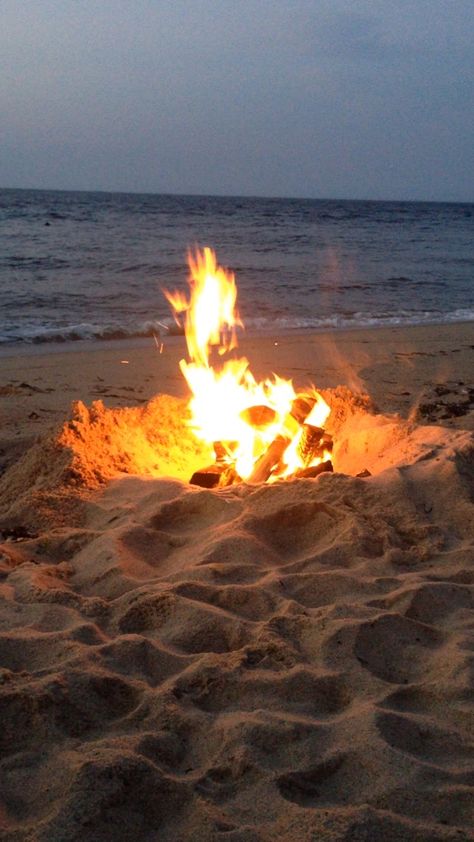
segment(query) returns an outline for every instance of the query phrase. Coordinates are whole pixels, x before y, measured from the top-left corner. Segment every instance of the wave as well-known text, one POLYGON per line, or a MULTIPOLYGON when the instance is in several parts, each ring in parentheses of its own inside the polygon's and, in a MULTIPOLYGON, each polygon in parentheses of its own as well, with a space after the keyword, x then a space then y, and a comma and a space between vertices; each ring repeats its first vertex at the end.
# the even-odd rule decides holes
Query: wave
POLYGON ((382 313, 372 314, 364 312, 356 312, 352 314, 335 314, 323 317, 281 317, 271 320, 263 318, 255 318, 246 320, 246 327, 259 332, 277 331, 314 330, 339 330, 360 328, 427 325, 432 324, 445 324, 474 321, 474 309, 468 308, 461 308, 450 312, 428 311, 415 312, 411 311, 401 311, 396 314, 390 313, 382 313))
POLYGON ((45 326, 41 327, 27 328, 22 331, 13 329, 0 334, 0 345, 23 343, 29 344, 62 343, 87 340, 107 341, 133 338, 183 334, 183 330, 174 323, 150 321, 129 327, 120 325, 108 324, 104 325, 87 323, 74 324, 60 327, 45 326))
MULTIPOLYGON (((474 321, 474 308, 460 308, 449 312, 429 311, 401 311, 396 314, 356 312, 349 314, 334 314, 326 316, 280 316, 276 318, 257 317, 245 319, 245 330, 253 334, 286 333, 311 330, 333 330, 439 324, 474 321)), ((170 319, 159 321, 150 321, 130 326, 111 324, 104 325, 88 323, 73 324, 59 327, 46 326, 26 328, 22 331, 13 329, 0 334, 0 345, 25 344, 66 343, 78 341, 108 341, 148 337, 164 338, 170 335, 183 335, 183 329, 170 319)))

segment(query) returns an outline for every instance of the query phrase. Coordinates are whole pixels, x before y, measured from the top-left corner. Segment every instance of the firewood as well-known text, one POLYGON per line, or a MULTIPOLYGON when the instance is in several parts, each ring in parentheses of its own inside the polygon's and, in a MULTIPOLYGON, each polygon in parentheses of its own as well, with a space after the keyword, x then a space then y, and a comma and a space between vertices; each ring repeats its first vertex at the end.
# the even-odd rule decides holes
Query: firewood
POLYGON ((287 413, 283 420, 281 427, 281 434, 290 440, 298 433, 300 429, 300 425, 291 413, 287 413))
POLYGON ((261 429, 266 427, 275 422, 277 415, 276 411, 267 405, 256 405, 246 408, 240 412, 240 418, 249 425, 257 429, 261 429))
POLYGON ((333 440, 331 435, 324 431, 323 435, 320 441, 319 445, 322 450, 331 453, 333 449, 333 440))
POLYGON ((230 442, 216 441, 212 443, 217 463, 225 462, 228 463, 234 450, 235 450, 237 446, 237 442, 230 442))
POLYGON ((333 472, 333 466, 331 460, 327 460, 322 462, 317 465, 299 469, 293 474, 291 478, 314 478, 325 472, 333 472))
POLYGON ((218 463, 224 461, 227 453, 225 446, 222 441, 216 441, 212 443, 215 455, 216 461, 218 463))
POLYGON ((221 475, 219 485, 221 487, 225 487, 242 481, 234 466, 235 465, 227 464, 224 470, 221 475))
POLYGON ((322 428, 307 424, 303 424, 301 437, 297 448, 299 456, 305 467, 309 466, 311 462, 315 457, 317 451, 320 447, 321 440, 324 434, 324 430, 322 428))
POLYGON ((299 424, 303 424, 303 423, 313 408, 317 399, 309 395, 299 395, 293 400, 291 408, 291 414, 299 424))
POLYGON ((193 485, 208 489, 227 486, 237 482, 241 481, 233 465, 219 462, 197 471, 193 474, 189 482, 193 485))
POLYGON ((225 465, 216 463, 205 468, 199 470, 194 473, 189 481, 191 485, 196 485, 203 488, 214 488, 218 486, 222 475, 226 467, 225 465))
POLYGON ((250 483, 263 483, 269 478, 274 468, 279 462, 289 444, 291 439, 282 435, 278 435, 272 442, 264 453, 257 461, 252 472, 247 481, 250 483))
POLYGON ((306 466, 309 466, 317 458, 324 460, 327 458, 327 455, 332 453, 333 447, 333 441, 331 437, 326 434, 324 434, 320 440, 318 445, 312 449, 308 449, 308 452, 306 462, 306 466))

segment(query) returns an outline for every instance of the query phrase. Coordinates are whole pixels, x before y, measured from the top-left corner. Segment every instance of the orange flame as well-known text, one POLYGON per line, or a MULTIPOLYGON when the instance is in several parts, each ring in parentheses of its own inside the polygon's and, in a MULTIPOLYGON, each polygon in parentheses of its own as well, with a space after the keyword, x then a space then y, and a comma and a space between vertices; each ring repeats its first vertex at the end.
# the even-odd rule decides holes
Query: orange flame
POLYGON ((190 296, 189 300, 180 293, 164 292, 176 314, 186 312, 185 325, 185 334, 190 358, 201 365, 208 366, 210 346, 219 346, 219 353, 233 350, 237 345, 235 333, 235 325, 243 326, 235 308, 237 293, 234 276, 217 265, 215 253, 207 246, 202 253, 197 251, 195 256, 188 254, 190 296))
MULTIPOLYGON (((221 356, 237 348, 236 327, 243 326, 236 309, 237 290, 233 273, 218 267, 215 254, 209 247, 188 257, 190 274, 188 279, 190 290, 189 298, 180 293, 164 292, 177 317, 185 312, 184 328, 190 361, 181 360, 180 367, 192 392, 190 403, 192 428, 197 436, 208 443, 220 442, 227 450, 229 461, 234 464, 239 477, 246 479, 251 476, 255 463, 277 436, 282 435, 289 441, 279 470, 271 475, 271 480, 291 474, 303 464, 297 450, 302 428, 291 417, 292 404, 297 396, 291 381, 274 376, 258 384, 250 371, 247 359, 232 357, 224 361, 217 367, 211 366, 210 359, 214 346, 221 356), (261 423, 251 422, 246 411, 253 407, 267 407, 267 418, 261 423)), ((307 419, 308 423, 322 427, 330 411, 322 396, 313 390, 314 407, 307 419)), ((310 464, 318 464, 323 458, 317 457, 310 464)))

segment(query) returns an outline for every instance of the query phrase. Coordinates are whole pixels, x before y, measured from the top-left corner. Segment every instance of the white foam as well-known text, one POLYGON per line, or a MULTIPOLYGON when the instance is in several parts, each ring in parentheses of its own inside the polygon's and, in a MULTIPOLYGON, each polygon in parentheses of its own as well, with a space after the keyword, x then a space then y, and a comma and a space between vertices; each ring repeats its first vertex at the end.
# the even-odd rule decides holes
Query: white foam
MULTIPOLYGON (((349 316, 333 315, 324 317, 312 316, 303 317, 293 316, 274 318, 256 317, 245 320, 245 329, 253 333, 288 332, 303 330, 337 330, 363 328, 439 324, 474 321, 474 308, 461 308, 445 313, 433 311, 400 311, 396 314, 382 313, 373 314, 357 312, 349 316)), ((84 322, 58 327, 44 326, 28 326, 0 333, 0 344, 26 343, 31 344, 54 343, 88 340, 107 341, 154 335, 158 336, 179 334, 183 332, 171 318, 161 321, 148 321, 130 325, 111 323, 103 325, 84 322)))

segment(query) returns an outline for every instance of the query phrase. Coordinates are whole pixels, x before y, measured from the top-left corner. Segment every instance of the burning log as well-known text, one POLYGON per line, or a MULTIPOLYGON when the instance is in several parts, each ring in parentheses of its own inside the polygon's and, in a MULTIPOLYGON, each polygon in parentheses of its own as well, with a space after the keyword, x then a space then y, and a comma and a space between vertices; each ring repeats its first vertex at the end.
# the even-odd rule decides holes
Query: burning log
POLYGON ((319 427, 304 423, 302 426, 302 432, 300 440, 298 444, 298 454, 305 467, 309 466, 311 462, 318 454, 321 448, 321 440, 324 434, 324 430, 319 427))
POLYGON ((217 463, 225 461, 227 455, 227 451, 225 445, 220 441, 214 441, 213 445, 216 461, 217 463))
POLYGON ((333 472, 333 466, 331 460, 327 460, 316 465, 299 469, 292 475, 292 478, 314 478, 325 472, 333 472))
POLYGON ((316 458, 322 458, 325 452, 332 452, 332 439, 323 428, 304 423, 304 419, 310 413, 316 402, 311 396, 300 396, 293 401, 290 413, 286 416, 282 425, 283 432, 274 439, 265 452, 257 461, 252 472, 247 481, 251 483, 257 483, 266 482, 274 472, 279 473, 284 467, 282 458, 288 446, 296 433, 302 428, 302 435, 298 447, 298 454, 305 467, 300 470, 309 472, 301 474, 297 472, 292 476, 316 476, 320 473, 333 470, 331 461, 327 460, 315 466, 311 466, 311 462, 316 458))
POLYGON ((333 448, 333 442, 332 437, 321 428, 304 423, 302 426, 302 434, 298 446, 298 454, 305 467, 309 467, 315 458, 322 458, 325 453, 331 453, 333 448))
MULTIPOLYGON (((292 473, 290 477, 300 477, 313 478, 324 472, 333 471, 332 462, 328 459, 315 465, 310 464, 317 459, 322 459, 332 451, 333 444, 331 436, 321 427, 304 422, 317 401, 310 396, 303 395, 294 400, 290 411, 285 417, 281 426, 282 431, 271 443, 255 463, 252 473, 248 476, 247 481, 253 484, 266 482, 272 474, 279 475, 288 470, 283 458, 286 450, 299 431, 301 435, 297 447, 297 455, 304 466, 292 473)), ((205 488, 214 488, 226 486, 241 480, 236 471, 233 461, 233 455, 238 443, 225 441, 214 441, 213 446, 216 459, 215 463, 194 473, 189 483, 205 488)), ((246 409, 240 414, 241 418, 256 429, 265 427, 274 422, 278 413, 265 405, 256 405, 246 409)))
POLYGON ((300 423, 299 418, 304 418, 311 409, 315 402, 310 398, 303 396, 294 400, 292 404, 291 410, 285 417, 281 425, 282 432, 271 443, 265 452, 257 461, 251 474, 247 480, 250 483, 259 483, 266 482, 276 468, 280 469, 282 466, 282 457, 291 441, 300 428, 300 423))
POLYGON ((269 446, 266 451, 257 461, 252 472, 247 481, 250 483, 263 483, 269 478, 275 466, 279 464, 282 457, 291 439, 282 435, 278 435, 269 446))
POLYGON ((331 453, 333 449, 333 440, 331 436, 325 431, 320 442, 320 446, 324 452, 325 451, 331 453))
POLYGON ((213 445, 216 461, 218 463, 228 463, 232 457, 233 452, 237 446, 237 442, 232 442, 214 441, 213 445))
POLYGON ((277 415, 276 411, 267 405, 257 405, 246 408, 240 413, 240 418, 251 426, 257 429, 262 429, 275 422, 277 415))
POLYGON ((225 463, 216 463, 197 471, 193 474, 190 480, 190 484, 209 489, 228 486, 240 480, 233 466, 225 463))
POLYGON ((199 470, 193 474, 190 480, 190 484, 205 488, 214 488, 218 486, 222 475, 226 466, 215 463, 215 464, 199 470))
POLYGON ((314 407, 316 402, 316 398, 309 395, 301 395, 293 400, 291 408, 291 414, 298 424, 302 425, 311 412, 314 407))

